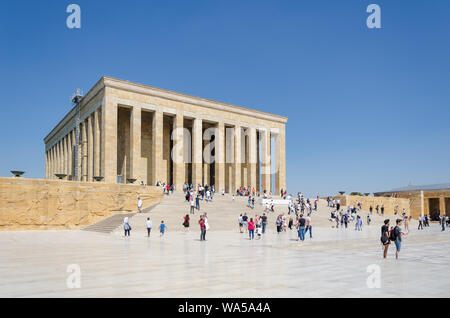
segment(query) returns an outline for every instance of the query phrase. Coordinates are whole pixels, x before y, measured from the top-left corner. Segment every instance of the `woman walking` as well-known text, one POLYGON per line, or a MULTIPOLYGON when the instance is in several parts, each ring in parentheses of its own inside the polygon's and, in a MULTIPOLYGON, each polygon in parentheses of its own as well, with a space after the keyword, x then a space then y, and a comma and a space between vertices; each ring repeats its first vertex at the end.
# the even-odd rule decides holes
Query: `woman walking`
POLYGON ((129 223, 129 219, 130 218, 126 217, 124 219, 124 226, 125 238, 127 235, 130 236, 131 227, 129 223))
POLYGON ((249 238, 250 240, 254 239, 254 234, 255 224, 252 217, 251 219, 250 217, 250 221, 248 223, 249 238))
POLYGON ((186 214, 184 218, 183 227, 184 225, 185 231, 185 232, 189 232, 189 223, 190 219, 188 214, 186 214))
POLYGON ((386 258, 387 256, 389 246, 390 242, 389 237, 389 219, 384 220, 384 224, 381 228, 381 242, 383 246, 384 251, 383 254, 383 258, 386 258))
POLYGON ((199 223, 201 232, 200 237, 200 241, 206 241, 206 227, 205 223, 204 216, 201 216, 198 222, 199 223))

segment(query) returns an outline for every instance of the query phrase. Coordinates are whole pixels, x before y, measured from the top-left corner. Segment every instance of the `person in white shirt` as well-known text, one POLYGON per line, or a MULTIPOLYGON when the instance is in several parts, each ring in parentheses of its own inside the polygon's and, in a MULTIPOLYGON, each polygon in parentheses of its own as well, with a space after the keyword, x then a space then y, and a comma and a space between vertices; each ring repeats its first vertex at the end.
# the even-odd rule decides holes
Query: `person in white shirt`
POLYGON ((137 202, 138 212, 141 213, 142 213, 142 207, 143 203, 141 199, 140 198, 139 196, 138 199, 138 204, 137 202))
POLYGON ((150 235, 152 227, 152 222, 149 217, 148 219, 147 217, 146 226, 148 234, 148 237, 150 237, 150 235))

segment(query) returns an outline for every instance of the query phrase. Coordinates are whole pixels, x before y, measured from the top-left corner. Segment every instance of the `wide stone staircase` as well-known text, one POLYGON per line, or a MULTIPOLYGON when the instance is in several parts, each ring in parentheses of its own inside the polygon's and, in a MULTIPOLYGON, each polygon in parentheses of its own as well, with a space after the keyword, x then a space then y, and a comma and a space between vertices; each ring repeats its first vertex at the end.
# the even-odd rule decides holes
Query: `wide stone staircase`
POLYGON ((136 213, 118 213, 120 214, 115 214, 105 219, 84 228, 81 230, 88 231, 104 233, 110 233, 114 231, 116 229, 123 224, 123 221, 125 217, 131 217, 136 213))

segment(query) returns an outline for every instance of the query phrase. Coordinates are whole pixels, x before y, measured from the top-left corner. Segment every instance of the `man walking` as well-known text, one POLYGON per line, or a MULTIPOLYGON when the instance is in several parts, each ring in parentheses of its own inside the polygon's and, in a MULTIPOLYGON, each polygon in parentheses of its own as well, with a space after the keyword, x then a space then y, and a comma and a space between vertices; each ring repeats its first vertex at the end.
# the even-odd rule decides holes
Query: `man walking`
POLYGON ((261 216, 262 222, 262 234, 265 234, 267 223, 267 217, 265 213, 264 212, 262 218, 261 216))
POLYGON ((142 207, 143 203, 140 197, 138 197, 137 208, 138 206, 138 212, 141 213, 142 213, 142 207))
POLYGON ((200 216, 199 222, 198 222, 200 226, 201 232, 200 237, 200 241, 206 241, 205 235, 206 237, 206 226, 204 218, 204 216, 200 216))
POLYGON ((191 214, 195 214, 194 212, 195 204, 194 199, 191 199, 190 202, 190 212, 191 214))
POLYGON ((423 217, 421 216, 419 216, 418 221, 419 221, 418 230, 421 230, 419 229, 423 230, 423 217))
POLYGON ((297 225, 298 229, 298 233, 299 239, 297 240, 304 241, 305 237, 305 227, 306 221, 302 214, 298 220, 297 225))
POLYGON ((149 217, 148 219, 147 217, 146 225, 148 236, 149 238, 150 236, 150 235, 152 227, 152 222, 149 217))

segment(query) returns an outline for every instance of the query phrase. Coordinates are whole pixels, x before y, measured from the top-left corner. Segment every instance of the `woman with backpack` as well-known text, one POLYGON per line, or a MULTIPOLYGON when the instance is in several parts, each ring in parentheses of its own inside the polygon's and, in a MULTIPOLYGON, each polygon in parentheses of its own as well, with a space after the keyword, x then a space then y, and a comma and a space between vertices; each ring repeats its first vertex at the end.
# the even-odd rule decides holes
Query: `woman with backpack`
POLYGON ((387 218, 384 222, 384 224, 381 228, 381 237, 380 239, 384 249, 383 255, 383 259, 387 257, 388 250, 390 243, 389 236, 390 238, 389 231, 389 224, 390 220, 388 219, 387 218))

